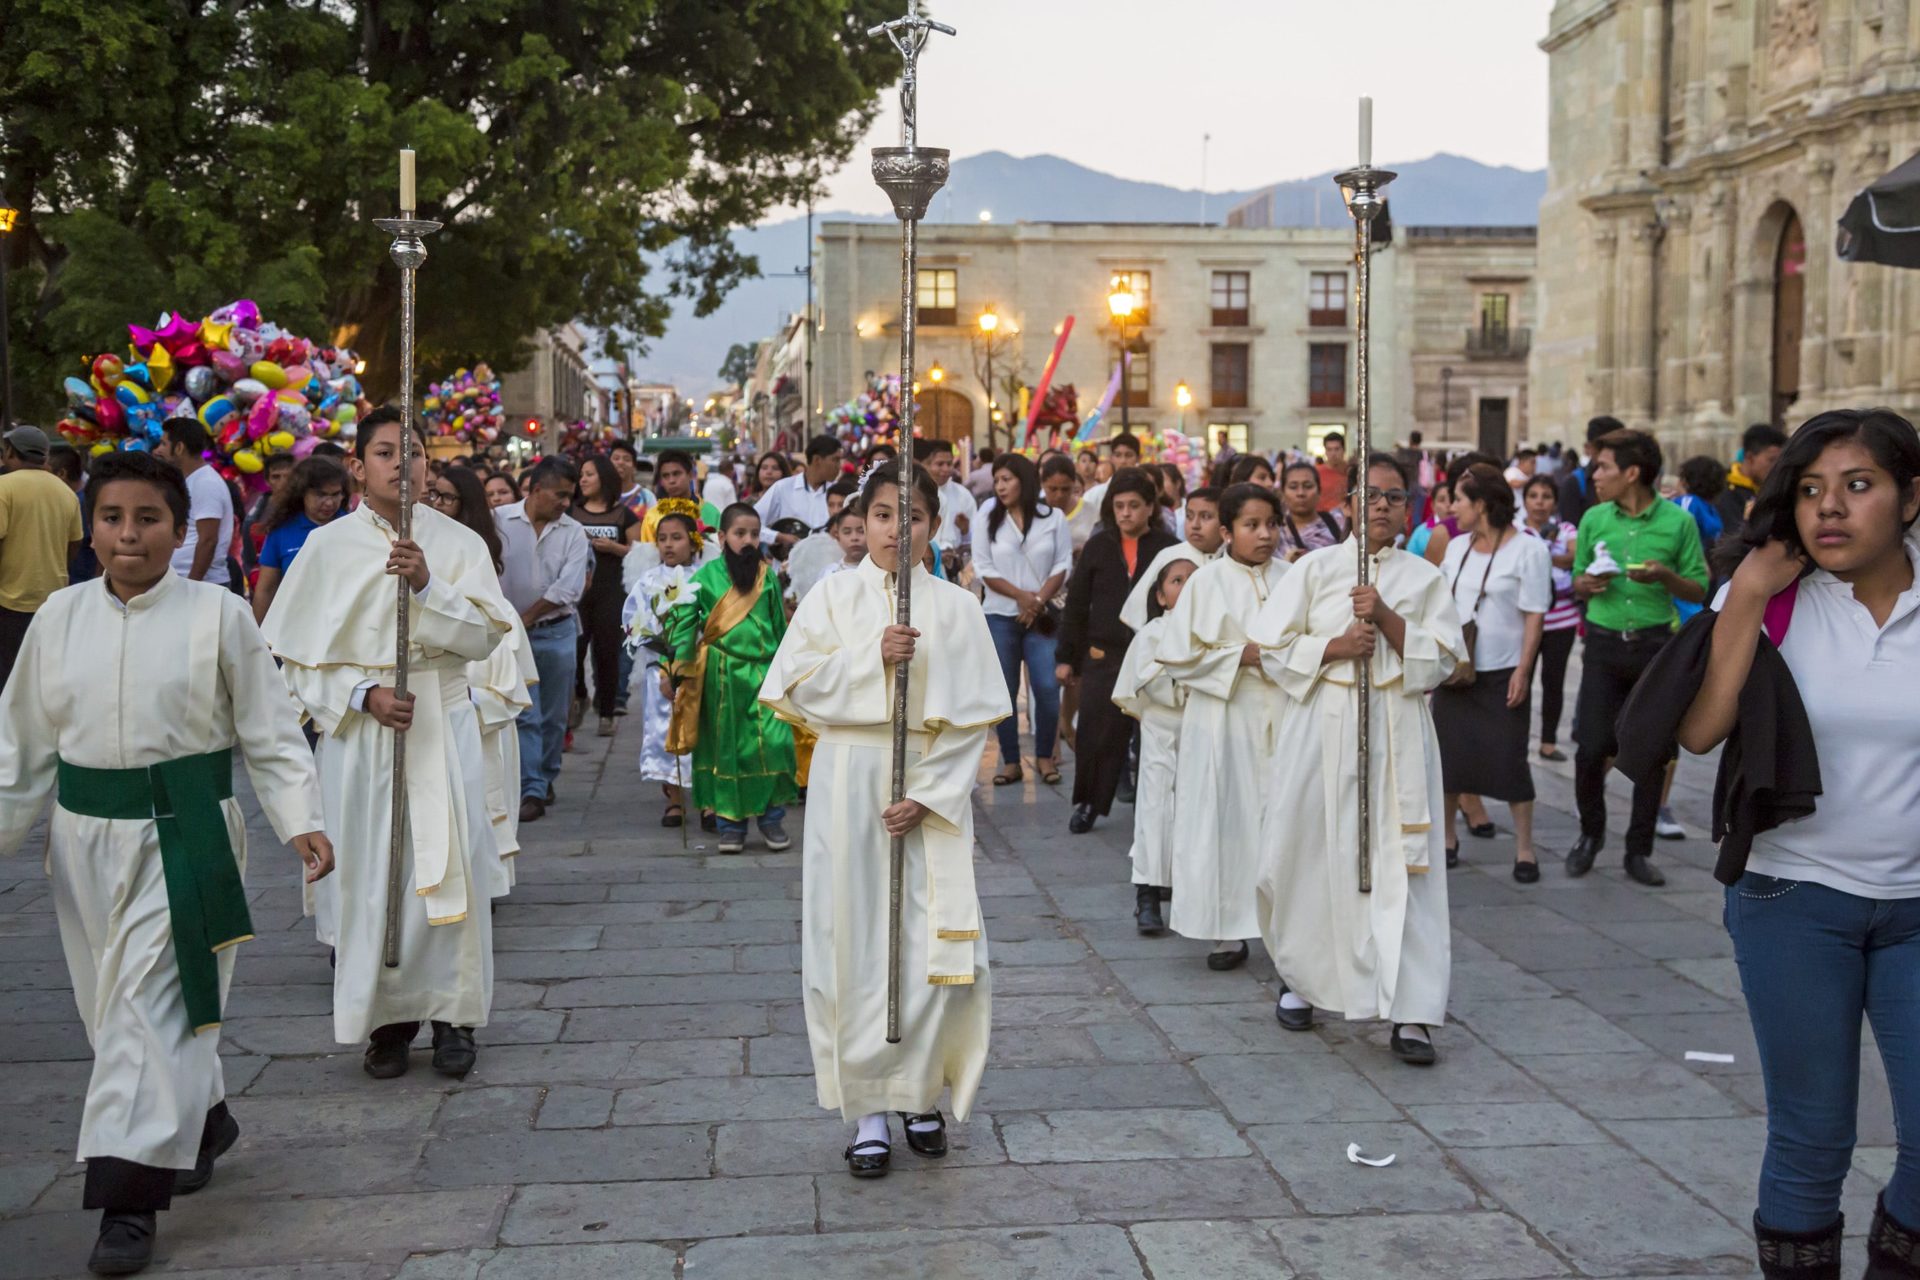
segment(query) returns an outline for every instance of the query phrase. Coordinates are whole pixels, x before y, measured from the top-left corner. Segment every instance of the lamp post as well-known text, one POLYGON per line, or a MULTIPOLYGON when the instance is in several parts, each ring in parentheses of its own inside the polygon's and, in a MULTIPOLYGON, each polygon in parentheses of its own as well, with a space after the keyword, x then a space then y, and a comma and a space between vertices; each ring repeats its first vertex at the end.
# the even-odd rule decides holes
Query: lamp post
POLYGON ((1111 278, 1108 305, 1119 337, 1119 357, 1121 388, 1122 431, 1130 433, 1130 374, 1127 368, 1128 338, 1127 334, 1128 326, 1136 310, 1137 300, 1132 290, 1130 277, 1117 274, 1111 278))
POLYGON ((7 271, 11 237, 19 212, 0 197, 0 432, 10 429, 12 424, 9 321, 7 307, 7 271))
POLYGON ((1450 384, 1455 371, 1448 365, 1440 371, 1442 386, 1442 426, 1441 439, 1443 443, 1450 439, 1450 384))
MULTIPOLYGON (((1193 402, 1193 398, 1190 388, 1183 380, 1176 385, 1175 392, 1176 404, 1180 412, 1179 422, 1181 435, 1186 436, 1186 412, 1193 402)), ((1211 445, 1208 444, 1208 459, 1211 463, 1211 445)))
MULTIPOLYGON (((994 387, 992 373, 994 344, 1000 321, 996 312, 990 307, 981 313, 977 319, 977 325, 985 347, 985 384, 990 442, 994 437, 994 387)), ((982 221, 986 221, 991 215, 982 210, 982 221)))

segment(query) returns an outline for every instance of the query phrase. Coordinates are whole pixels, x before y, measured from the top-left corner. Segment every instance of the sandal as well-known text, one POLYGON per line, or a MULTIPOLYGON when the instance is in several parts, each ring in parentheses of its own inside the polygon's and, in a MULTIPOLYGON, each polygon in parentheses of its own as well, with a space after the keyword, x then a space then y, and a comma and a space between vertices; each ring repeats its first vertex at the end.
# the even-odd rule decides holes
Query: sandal
POLYGON ((1497 833, 1495 825, 1491 820, 1479 825, 1469 824, 1467 828, 1470 835, 1480 839, 1493 839, 1497 833))
POLYGON ((846 1150, 844 1157, 848 1164, 851 1175, 857 1178, 875 1178, 883 1176, 889 1171, 891 1146, 887 1141, 873 1139, 853 1142, 846 1150))
POLYGON ((1049 760, 1043 768, 1037 761, 1036 766, 1042 782, 1048 785, 1057 785, 1062 781, 1062 775, 1055 761, 1049 760))
POLYGON ((916 1153, 924 1157, 937 1158, 947 1155, 948 1147, 944 1118, 939 1110, 919 1115, 909 1115, 904 1112, 898 1113, 905 1127, 907 1145, 916 1153), (937 1127, 917 1132, 912 1126, 931 1122, 937 1127))
POLYGON ((684 806, 677 804, 668 804, 660 822, 663 828, 680 828, 684 822, 684 806))
POLYGON ((1024 780, 1023 770, 1018 766, 1003 766, 1003 768, 993 776, 993 784, 997 787, 1018 784, 1024 780), (1012 769, 1011 775, 1006 770, 1010 768, 1012 769))

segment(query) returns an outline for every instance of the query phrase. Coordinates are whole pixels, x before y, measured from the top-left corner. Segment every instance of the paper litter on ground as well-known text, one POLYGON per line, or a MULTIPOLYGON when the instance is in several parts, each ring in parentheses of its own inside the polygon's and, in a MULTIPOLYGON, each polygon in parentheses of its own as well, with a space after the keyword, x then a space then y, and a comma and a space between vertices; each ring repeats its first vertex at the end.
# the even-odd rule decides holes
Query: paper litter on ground
POLYGON ((1391 1153, 1382 1158, 1374 1158, 1363 1155, 1359 1143, 1350 1143, 1347 1149, 1347 1157, 1350 1162, 1377 1168, 1387 1167, 1395 1162, 1396 1155, 1391 1153))

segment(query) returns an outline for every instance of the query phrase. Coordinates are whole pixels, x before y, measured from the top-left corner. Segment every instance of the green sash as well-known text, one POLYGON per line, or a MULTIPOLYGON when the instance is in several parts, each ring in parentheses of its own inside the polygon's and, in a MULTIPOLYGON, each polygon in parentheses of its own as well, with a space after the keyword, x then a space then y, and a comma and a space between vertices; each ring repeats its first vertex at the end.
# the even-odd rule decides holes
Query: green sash
POLYGON ((59 805, 73 814, 112 820, 151 820, 157 825, 175 951, 189 1022, 196 1034, 221 1023, 221 1005, 217 953, 253 936, 245 892, 221 802, 232 797, 232 749, 172 760, 144 768, 92 769, 58 761, 59 805))

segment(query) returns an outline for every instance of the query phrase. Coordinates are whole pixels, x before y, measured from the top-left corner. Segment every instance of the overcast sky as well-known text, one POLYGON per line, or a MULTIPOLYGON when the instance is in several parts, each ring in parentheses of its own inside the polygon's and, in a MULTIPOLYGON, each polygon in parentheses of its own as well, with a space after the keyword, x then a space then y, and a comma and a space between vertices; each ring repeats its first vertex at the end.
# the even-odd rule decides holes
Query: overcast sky
MULTIPOLYGON (((1375 101, 1375 163, 1416 159, 1444 150, 1488 163, 1538 169, 1546 164, 1547 59, 1537 46, 1546 29, 1550 0, 929 0, 931 14, 959 31, 957 38, 934 34, 921 61, 920 141, 965 156, 996 149, 1018 155, 1049 153, 1119 176, 1188 188, 1202 187, 1202 136, 1211 133, 1205 181, 1208 190, 1242 189, 1334 169, 1357 158, 1356 98, 1369 93, 1375 101)), ((891 89, 871 136, 829 186, 824 207, 881 213, 888 207, 867 173, 866 147, 899 143, 899 101, 891 89)))

